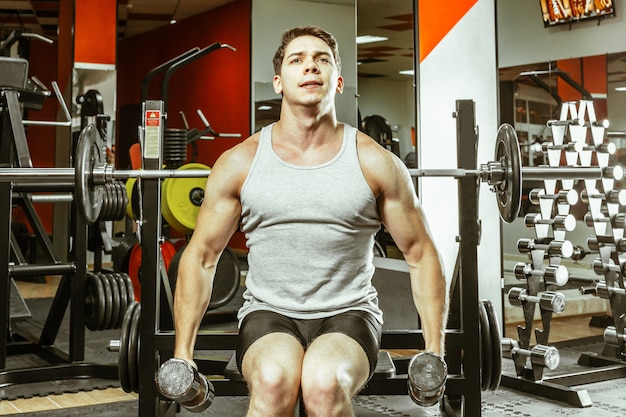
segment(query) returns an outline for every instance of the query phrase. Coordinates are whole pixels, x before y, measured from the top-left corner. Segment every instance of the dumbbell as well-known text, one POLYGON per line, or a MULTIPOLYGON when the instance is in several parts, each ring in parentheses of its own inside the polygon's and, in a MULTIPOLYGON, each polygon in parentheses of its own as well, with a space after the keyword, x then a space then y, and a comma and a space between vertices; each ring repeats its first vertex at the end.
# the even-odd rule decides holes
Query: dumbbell
POLYGON ((621 238, 616 241, 613 235, 607 236, 597 236, 593 235, 587 238, 587 245, 590 251, 597 252, 599 251, 600 246, 615 246, 618 252, 626 252, 626 238, 621 238))
POLYGON ((570 258, 574 251, 573 244, 569 241, 565 240, 561 241, 555 240, 551 241, 547 244, 543 244, 536 243, 534 239, 524 238, 520 238, 517 243, 518 251, 521 253, 529 253, 533 250, 546 250, 549 256, 555 256, 565 258, 570 258))
POLYGON ((604 332, 603 338, 606 344, 613 346, 619 346, 619 342, 621 338, 622 343, 626 343, 626 334, 620 334, 619 336, 614 326, 607 326, 604 332))
POLYGON ((557 215, 551 219, 542 219, 540 214, 534 213, 530 213, 525 216, 524 220, 526 227, 531 228, 541 224, 547 225, 551 225, 554 230, 573 231, 576 227, 576 220, 574 216, 570 214, 562 215, 557 215))
POLYGON ((587 294, 593 294, 601 298, 605 299, 609 299, 613 294, 617 294, 622 296, 626 295, 626 290, 618 286, 609 286, 604 282, 597 282, 594 287, 582 287, 578 290, 582 295, 587 294))
POLYGON ((157 374, 156 383, 159 392, 165 397, 176 402, 191 412, 198 413, 207 409, 213 402, 215 395, 213 384, 203 375, 188 361, 176 358, 172 358, 162 364, 157 374))
POLYGON ((514 267, 514 274, 517 279, 522 280, 526 280, 533 276, 543 277, 546 284, 551 285, 563 286, 569 281, 569 273, 566 267, 562 265, 554 266, 548 266, 543 270, 536 270, 531 267, 533 265, 522 262, 517 262, 514 267))
POLYGON ((597 223, 610 223, 612 228, 617 229, 624 229, 626 226, 626 213, 617 213, 611 216, 604 213, 600 213, 595 216, 588 212, 584 217, 584 221, 587 226, 592 227, 597 223))
POLYGON ((614 272, 621 273, 622 275, 626 274, 626 262, 619 265, 616 265, 613 259, 609 259, 609 263, 604 263, 601 258, 596 258, 593 262, 593 269, 595 273, 599 275, 603 275, 608 272, 614 272))
POLYGON ((545 291, 539 296, 534 296, 528 295, 526 289, 516 287, 512 287, 508 293, 508 298, 511 304, 517 306, 521 306, 523 303, 528 302, 539 303, 542 309, 558 313, 562 312, 565 307, 565 297, 562 293, 549 291, 545 291))
POLYGON ((605 200, 609 203, 618 204, 622 205, 626 204, 626 189, 622 189, 610 190, 606 193, 600 193, 597 189, 593 189, 589 190, 586 189, 581 192, 580 198, 583 203, 588 204, 589 202, 589 198, 593 198, 605 200))
POLYGON ((409 363, 408 368, 408 390, 410 398, 417 404, 424 407, 428 407, 437 403, 443 395, 447 378, 447 366, 442 357, 431 352, 421 352, 413 357, 409 363))
POLYGON ((530 190, 528 196, 531 203, 535 205, 539 205, 541 199, 550 199, 554 200, 559 204, 567 204, 571 206, 575 205, 578 201, 578 195, 576 191, 572 189, 566 190, 561 190, 554 194, 546 194, 544 189, 537 188, 530 190))
POLYGON ((502 338, 501 341, 503 356, 511 358, 518 355, 529 358, 532 364, 547 368, 553 370, 557 368, 560 362, 560 355, 558 351, 555 347, 544 345, 536 345, 531 349, 523 349, 519 347, 519 343, 515 340, 510 338, 502 338))

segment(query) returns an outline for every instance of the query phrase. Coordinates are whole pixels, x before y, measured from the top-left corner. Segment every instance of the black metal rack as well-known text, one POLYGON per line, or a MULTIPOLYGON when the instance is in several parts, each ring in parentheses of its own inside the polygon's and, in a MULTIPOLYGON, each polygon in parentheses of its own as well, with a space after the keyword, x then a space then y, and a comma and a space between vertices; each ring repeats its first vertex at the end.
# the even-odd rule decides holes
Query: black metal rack
MULTIPOLYGON (((70 192, 74 190, 74 182, 39 184, 33 179, 26 178, 17 182, 0 180, 0 216, 4 219, 0 224, 0 235, 5 236, 0 254, 0 325, 4 337, 0 339, 0 385, 38 382, 81 377, 98 377, 117 380, 117 366, 85 363, 85 281, 87 269, 86 249, 87 225, 76 215, 71 216, 70 224, 73 232, 73 246, 65 262, 55 253, 50 239, 34 207, 31 194, 35 192, 70 192), (14 333, 11 327, 11 287, 13 278, 37 276, 58 275, 62 276, 45 323, 40 335, 14 333), (43 249, 48 264, 29 264, 20 250, 11 227, 14 204, 22 208, 33 230, 36 240, 43 249), (49 365, 25 369, 6 369, 7 356, 26 353, 35 354, 47 361, 49 365), (69 349, 66 353, 54 346, 68 304, 70 309, 69 326, 69 349)), ((2 86, 0 92, 0 162, 3 167, 15 168, 32 167, 23 118, 23 108, 39 108, 49 92, 28 88, 25 77, 22 81, 16 79, 10 85, 2 86)), ((17 63, 27 68, 27 61, 20 59, 2 59, 12 67, 17 63)), ((52 125, 64 124, 68 126, 72 123, 64 106, 68 120, 64 122, 40 122, 52 125)), ((54 85, 58 101, 62 101, 58 88, 54 85)), ((21 75, 27 77, 27 69, 21 75)))
MULTIPOLYGON (((448 379, 443 411, 447 415, 460 415, 477 416, 481 414, 480 347, 477 248, 479 241, 478 198, 479 183, 476 176, 468 176, 460 180, 458 185, 460 206, 459 211, 460 242, 459 273, 452 290, 451 323, 447 331, 447 362, 452 377, 448 379)), ((141 197, 144 217, 141 222, 142 268, 140 334, 141 342, 139 354, 139 416, 165 416, 175 413, 176 405, 159 397, 154 381, 156 372, 162 362, 171 356, 174 346, 174 332, 159 330, 161 274, 160 269, 161 214, 161 179, 144 179, 142 183, 143 193, 141 197)), ((458 100, 456 114, 459 168, 476 169, 477 134, 475 119, 474 102, 470 100, 458 100)), ((197 337, 196 350, 235 350, 237 334, 217 331, 200 331, 197 337)), ((424 341, 420 330, 409 332, 384 332, 382 342, 382 349, 412 349, 423 347, 424 341)), ((375 395, 407 395, 407 379, 406 375, 388 379, 370 382, 362 394, 375 395)), ((245 383, 223 379, 212 380, 218 396, 248 395, 245 383)), ((164 135, 164 118, 162 102, 147 100, 142 113, 157 112, 161 118, 159 130, 143 134, 162 143, 164 135)), ((161 168, 161 157, 157 154, 146 158, 144 152, 143 167, 147 170, 156 170, 161 168)), ((406 372, 406 361, 398 363, 398 373, 406 372)), ((160 149, 160 144, 154 143, 143 144, 151 149, 160 149)))

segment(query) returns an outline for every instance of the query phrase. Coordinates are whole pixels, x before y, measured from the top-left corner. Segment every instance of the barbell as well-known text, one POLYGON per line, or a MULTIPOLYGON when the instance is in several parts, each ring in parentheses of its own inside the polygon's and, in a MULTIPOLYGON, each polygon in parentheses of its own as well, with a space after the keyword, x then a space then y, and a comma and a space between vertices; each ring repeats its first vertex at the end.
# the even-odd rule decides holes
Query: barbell
MULTIPOLYGON (((104 156, 104 145, 94 125, 88 125, 81 132, 78 140, 74 168, 0 168, 0 181, 30 184, 29 190, 52 183, 73 183, 77 212, 88 225, 96 222, 102 209, 105 186, 117 180, 126 180, 132 178, 157 179, 176 178, 195 178, 208 177, 211 169, 161 170, 119 170, 106 163, 104 156)), ((610 178, 618 180, 622 178, 624 173, 621 166, 605 167, 594 166, 522 167, 519 142, 515 129, 509 124, 505 123, 498 128, 495 149, 495 160, 480 165, 479 169, 408 169, 411 177, 449 177, 458 178, 474 176, 481 182, 487 182, 495 193, 500 215, 503 221, 510 223, 516 219, 520 211, 523 180, 593 179, 610 178)))

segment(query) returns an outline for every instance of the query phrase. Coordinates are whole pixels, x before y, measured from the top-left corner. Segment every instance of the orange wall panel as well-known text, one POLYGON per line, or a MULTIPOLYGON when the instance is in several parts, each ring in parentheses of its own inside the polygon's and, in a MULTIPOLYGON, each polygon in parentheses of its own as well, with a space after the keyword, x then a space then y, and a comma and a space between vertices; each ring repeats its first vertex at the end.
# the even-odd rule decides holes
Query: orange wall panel
POLYGON ((419 12, 419 44, 420 62, 422 62, 428 55, 472 7, 479 0, 456 0, 447 2, 437 1, 424 1, 418 2, 419 12))
POLYGON ((76 62, 103 64, 109 64, 114 65, 116 61, 117 27, 117 0, 99 0, 97 1, 75 1, 75 47, 74 58, 76 62))

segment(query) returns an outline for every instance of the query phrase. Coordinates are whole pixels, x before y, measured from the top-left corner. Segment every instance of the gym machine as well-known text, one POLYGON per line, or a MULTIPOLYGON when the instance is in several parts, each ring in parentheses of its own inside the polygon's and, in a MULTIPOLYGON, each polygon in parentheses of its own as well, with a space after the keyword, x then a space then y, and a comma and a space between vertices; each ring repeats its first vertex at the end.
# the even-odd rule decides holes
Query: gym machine
MULTIPOLYGON (((0 180, 0 215, 4 220, 0 227, 0 233, 7 238, 0 254, 1 275, 0 298, 0 320, 3 336, 0 343, 0 385, 35 382, 81 377, 100 377, 114 380, 118 374, 115 364, 105 365, 85 363, 85 282, 87 261, 86 256, 86 224, 75 216, 69 223, 75 231, 72 250, 66 262, 56 253, 34 206, 36 202, 72 201, 70 193, 75 189, 73 180, 41 182, 31 179, 26 176, 0 180), (12 307, 22 299, 13 282, 14 278, 39 276, 44 275, 63 275, 40 336, 14 332, 12 328, 12 307), (47 264, 27 263, 11 230, 13 204, 23 209, 32 227, 37 242, 44 250, 47 264), (49 364, 26 369, 11 369, 7 367, 7 356, 33 352, 49 364), (69 352, 64 352, 54 346, 64 314, 70 304, 69 333, 69 352), (35 194, 39 192, 60 194, 35 194)), ((71 126, 71 117, 56 82, 52 86, 66 120, 54 121, 23 120, 24 109, 41 109, 45 99, 53 94, 37 78, 28 79, 28 61, 21 58, 4 58, 0 59, 0 127, 1 131, 0 154, 2 169, 8 172, 33 169, 27 142, 25 126, 30 125, 55 126, 71 126)))

